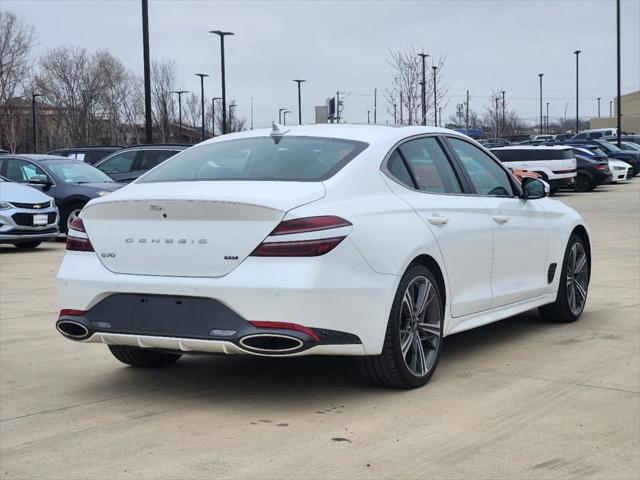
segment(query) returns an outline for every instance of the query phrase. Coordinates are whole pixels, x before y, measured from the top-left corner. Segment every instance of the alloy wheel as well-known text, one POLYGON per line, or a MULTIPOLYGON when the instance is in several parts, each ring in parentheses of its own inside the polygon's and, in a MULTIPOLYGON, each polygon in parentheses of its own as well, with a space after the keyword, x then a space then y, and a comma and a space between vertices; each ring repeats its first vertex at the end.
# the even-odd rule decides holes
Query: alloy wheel
POLYGON ((575 315, 579 315, 584 308, 586 302, 588 286, 588 261, 586 253, 581 243, 574 243, 570 250, 567 262, 566 285, 567 302, 571 311, 575 315))
POLYGON ((403 298, 400 316, 400 343, 401 353, 407 367, 413 375, 420 377, 424 376, 432 369, 436 362, 441 341, 441 310, 436 288, 426 276, 418 276, 413 279, 406 288, 403 298))

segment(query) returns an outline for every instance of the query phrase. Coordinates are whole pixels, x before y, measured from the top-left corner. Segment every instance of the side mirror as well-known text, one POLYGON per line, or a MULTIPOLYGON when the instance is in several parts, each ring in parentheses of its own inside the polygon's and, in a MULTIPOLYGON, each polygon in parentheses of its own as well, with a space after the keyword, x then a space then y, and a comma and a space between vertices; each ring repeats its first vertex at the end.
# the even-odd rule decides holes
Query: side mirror
POLYGON ((538 199, 543 198, 549 195, 550 191, 549 185, 545 182, 539 179, 529 177, 525 177, 522 181, 522 188, 523 192, 522 197, 524 199, 538 199))
POLYGON ((35 175, 31 177, 30 177, 27 183, 31 184, 48 186, 52 184, 48 177, 44 175, 35 175))

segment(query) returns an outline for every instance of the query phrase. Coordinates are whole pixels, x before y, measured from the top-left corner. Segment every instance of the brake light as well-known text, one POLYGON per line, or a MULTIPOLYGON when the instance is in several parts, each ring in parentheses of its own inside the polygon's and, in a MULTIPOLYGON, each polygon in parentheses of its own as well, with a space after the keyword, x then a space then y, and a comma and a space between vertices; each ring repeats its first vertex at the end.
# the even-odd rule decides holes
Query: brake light
POLYGON ((600 164, 601 165, 596 165, 594 168, 597 170, 604 170, 606 169, 606 165, 600 164))
POLYGON ((323 239, 283 242, 264 242, 257 247, 251 254, 251 256, 266 257, 307 257, 320 256, 329 252, 342 242, 345 236, 323 239))
POLYGON ((80 251, 93 252, 94 250, 86 232, 82 219, 78 218, 74 218, 70 223, 68 228, 66 249, 70 251, 80 251))
POLYGON ((303 326, 298 324, 285 322, 267 321, 249 321, 252 325, 258 328, 290 330, 296 331, 304 333, 314 339, 315 341, 320 342, 320 338, 315 331, 308 327, 303 326))
POLYGON ((351 226, 352 224, 348 221, 340 217, 334 216, 316 216, 289 220, 281 222, 271 233, 270 235, 279 235, 303 233, 318 231, 329 229, 351 226))

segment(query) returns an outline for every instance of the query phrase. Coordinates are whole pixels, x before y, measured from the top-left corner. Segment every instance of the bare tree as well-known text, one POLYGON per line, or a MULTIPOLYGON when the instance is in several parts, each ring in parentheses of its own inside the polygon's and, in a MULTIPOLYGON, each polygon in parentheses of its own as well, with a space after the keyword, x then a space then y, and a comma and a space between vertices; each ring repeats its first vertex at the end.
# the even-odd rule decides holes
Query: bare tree
POLYGON ((172 135, 171 128, 171 124, 175 118, 175 100, 172 92, 178 90, 177 74, 175 61, 171 60, 157 60, 152 62, 151 84, 153 99, 153 120, 156 129, 162 142, 167 143, 172 135))
POLYGON ((25 103, 16 98, 25 94, 24 89, 31 71, 30 55, 35 39, 33 27, 25 23, 13 13, 0 10, 0 141, 14 153, 24 139, 24 123, 20 121, 17 114, 19 110, 25 108, 25 103))
MULTIPOLYGON (((241 118, 236 115, 236 108, 229 108, 230 105, 234 105, 236 104, 235 100, 231 99, 228 104, 227 109, 228 107, 227 124, 228 126, 227 133, 237 132, 245 130, 247 121, 244 117, 241 118)), ((223 130, 222 126, 223 126, 221 106, 220 101, 216 105, 215 118, 216 116, 216 133, 220 135, 223 130)), ((211 110, 209 107, 207 116, 211 119, 211 110)))
POLYGON ((199 129, 201 125, 201 106, 200 97, 192 92, 187 95, 185 100, 183 100, 183 117, 186 113, 186 118, 187 118, 191 127, 194 131, 199 129))
POLYGON ((508 137, 525 133, 528 129, 527 126, 517 114, 515 110, 509 110, 507 101, 503 107, 501 92, 493 91, 489 98, 489 103, 485 106, 485 110, 482 119, 483 128, 493 135, 498 135, 501 137, 508 137))
MULTIPOLYGON (((415 48, 412 46, 402 50, 390 52, 391 58, 389 64, 393 71, 393 79, 391 87, 386 92, 389 114, 393 114, 395 104, 399 124, 401 116, 404 124, 421 124, 422 118, 422 61, 415 48)), ((446 108, 445 97, 449 88, 443 84, 443 69, 446 59, 440 56, 437 61, 426 67, 425 78, 425 100, 427 124, 433 119, 434 99, 434 75, 432 65, 436 66, 435 78, 437 88, 436 95, 437 107, 446 108)))

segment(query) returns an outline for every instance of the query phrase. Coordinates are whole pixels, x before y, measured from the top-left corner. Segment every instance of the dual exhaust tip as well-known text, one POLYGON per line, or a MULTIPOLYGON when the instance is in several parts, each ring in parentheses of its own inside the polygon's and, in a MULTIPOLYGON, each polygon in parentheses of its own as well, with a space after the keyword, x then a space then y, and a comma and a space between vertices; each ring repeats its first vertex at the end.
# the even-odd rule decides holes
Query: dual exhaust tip
MULTIPOLYGON (((266 355, 273 354, 291 353, 303 349, 305 345, 303 341, 298 338, 286 335, 272 333, 259 333, 245 336, 239 340, 240 345, 250 353, 254 353, 266 355)), ((90 337, 93 333, 82 323, 71 320, 61 319, 56 324, 57 330, 65 337, 72 340, 81 341, 90 337)))

